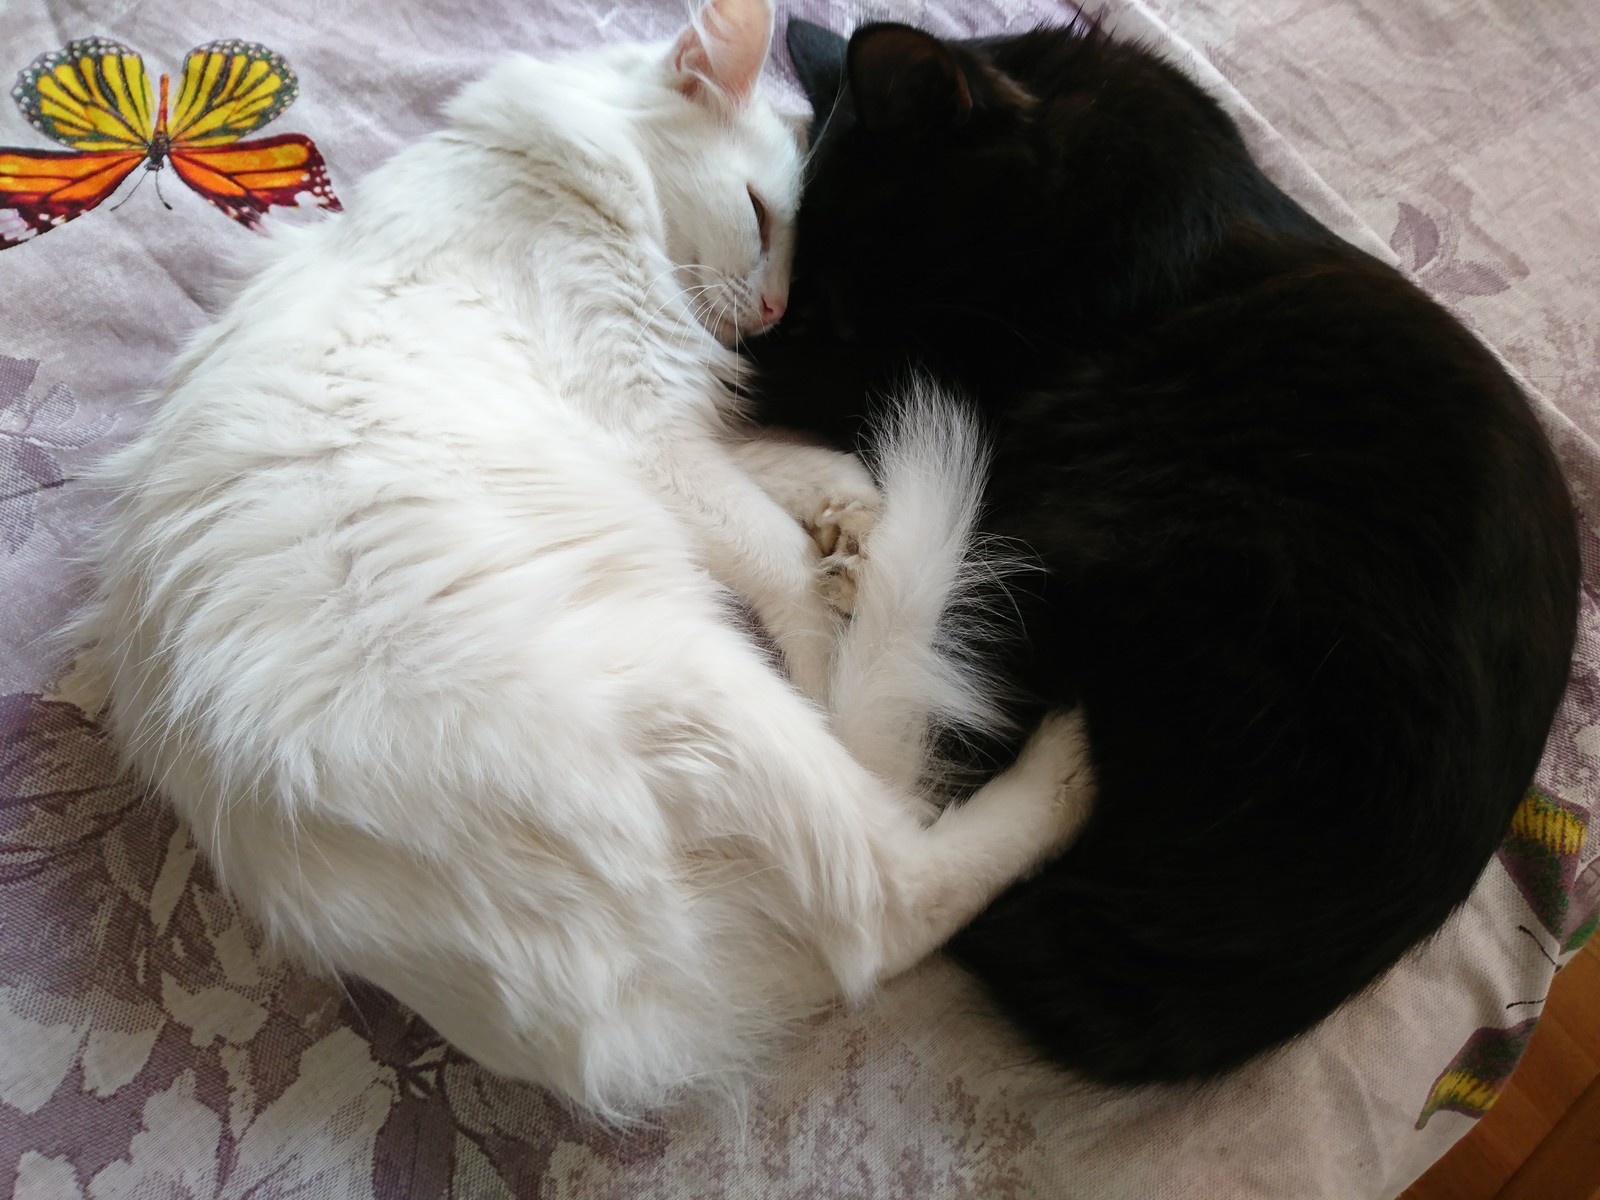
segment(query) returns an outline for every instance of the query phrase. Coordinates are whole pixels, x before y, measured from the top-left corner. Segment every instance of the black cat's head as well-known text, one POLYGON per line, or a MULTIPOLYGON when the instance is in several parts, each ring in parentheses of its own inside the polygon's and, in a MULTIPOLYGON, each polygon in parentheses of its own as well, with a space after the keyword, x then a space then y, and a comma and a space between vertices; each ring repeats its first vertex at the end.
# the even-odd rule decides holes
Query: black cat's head
POLYGON ((797 270, 842 337, 908 350, 934 360, 1026 354, 1092 322, 1121 318, 1167 295, 1218 236, 1227 216, 1217 216, 1220 176, 1249 161, 1232 125, 1203 91, 1143 49, 1115 42, 1094 29, 1042 29, 1014 37, 951 42, 900 24, 870 24, 846 38, 797 19, 786 30, 790 54, 814 108, 813 143, 798 230, 797 270))

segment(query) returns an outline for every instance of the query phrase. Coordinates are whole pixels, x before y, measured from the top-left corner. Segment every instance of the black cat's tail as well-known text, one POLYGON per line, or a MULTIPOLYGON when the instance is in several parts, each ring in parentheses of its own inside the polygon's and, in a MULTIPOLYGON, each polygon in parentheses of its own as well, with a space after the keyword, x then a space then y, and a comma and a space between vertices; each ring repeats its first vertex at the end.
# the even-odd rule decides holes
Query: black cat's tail
POLYGON ((856 608, 836 659, 831 690, 833 715, 839 734, 860 761, 885 780, 909 788, 937 782, 942 773, 935 749, 937 733, 954 729, 958 735, 995 736, 1008 728, 995 680, 982 667, 981 652, 1004 622, 991 599, 1003 593, 996 583, 1019 564, 996 544, 979 543, 975 530, 989 465, 989 449, 975 416, 958 401, 923 380, 904 388, 898 405, 876 424, 872 454, 885 500, 884 514, 871 536, 859 574, 856 608))

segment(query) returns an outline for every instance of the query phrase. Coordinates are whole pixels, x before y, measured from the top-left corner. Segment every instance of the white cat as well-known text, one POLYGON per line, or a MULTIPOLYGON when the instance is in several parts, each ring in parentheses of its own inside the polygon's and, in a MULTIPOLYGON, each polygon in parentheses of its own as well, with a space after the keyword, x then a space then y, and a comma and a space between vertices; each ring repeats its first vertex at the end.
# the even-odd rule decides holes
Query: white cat
POLYGON ((82 672, 106 682, 111 722, 131 761, 185 816, 221 878, 278 944, 321 968, 371 979, 413 1007, 466 1054, 613 1118, 640 1112, 693 1085, 728 1085, 789 1021, 834 995, 858 996, 934 949, 1000 889, 1062 845, 1087 805, 1087 770, 1076 725, 1053 721, 1010 773, 925 828, 926 804, 909 786, 927 706, 981 702, 956 666, 902 650, 896 624, 933 620, 958 568, 982 463, 969 430, 936 406, 907 421, 887 459, 886 508, 832 672, 842 736, 881 772, 866 770, 730 617, 726 586, 754 605, 805 691, 822 700, 839 631, 818 586, 818 553, 795 517, 825 525, 872 511, 871 486, 836 456, 734 438, 731 339, 782 312, 800 162, 794 134, 755 93, 773 21, 765 0, 713 0, 673 45, 617 47, 554 64, 511 58, 452 104, 449 126, 374 173, 343 217, 276 236, 269 265, 176 364, 142 435, 100 470, 115 499, 92 554, 99 589, 81 621, 82 672))

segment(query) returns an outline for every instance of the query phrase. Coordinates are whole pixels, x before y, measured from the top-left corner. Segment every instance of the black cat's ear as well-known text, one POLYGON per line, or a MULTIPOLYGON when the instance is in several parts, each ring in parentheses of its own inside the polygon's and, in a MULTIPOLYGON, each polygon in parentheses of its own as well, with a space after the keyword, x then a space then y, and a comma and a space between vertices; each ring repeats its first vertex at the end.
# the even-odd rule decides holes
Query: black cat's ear
POLYGON ((831 110, 842 88, 848 42, 844 37, 822 26, 800 18, 794 18, 787 22, 785 41, 791 61, 814 112, 821 115, 831 110))
POLYGON ((971 114, 974 99, 966 73, 947 47, 937 37, 909 26, 888 23, 867 25, 857 30, 850 40, 847 55, 848 79, 859 118, 865 127, 885 130, 921 126, 959 124, 971 114))

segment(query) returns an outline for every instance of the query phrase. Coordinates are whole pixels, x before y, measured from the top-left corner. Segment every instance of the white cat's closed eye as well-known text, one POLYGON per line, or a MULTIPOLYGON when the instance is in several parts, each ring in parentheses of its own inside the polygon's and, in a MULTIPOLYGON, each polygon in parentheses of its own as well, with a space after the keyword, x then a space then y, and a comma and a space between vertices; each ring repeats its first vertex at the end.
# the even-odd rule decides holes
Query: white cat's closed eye
POLYGON ((769 249, 770 237, 770 223, 768 211, 765 205, 752 188, 746 187, 757 222, 761 248, 764 252, 769 249))

